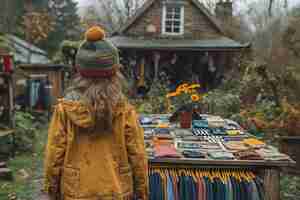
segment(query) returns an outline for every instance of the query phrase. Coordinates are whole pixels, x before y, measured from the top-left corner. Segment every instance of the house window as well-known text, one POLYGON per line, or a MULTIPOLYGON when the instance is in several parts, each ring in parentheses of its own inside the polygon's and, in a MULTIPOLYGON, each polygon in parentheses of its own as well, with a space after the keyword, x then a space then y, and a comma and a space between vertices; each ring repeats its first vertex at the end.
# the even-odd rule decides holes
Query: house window
POLYGON ((175 35, 179 35, 183 34, 184 30, 184 7, 182 6, 174 6, 164 5, 163 8, 163 20, 162 24, 163 30, 163 34, 175 35))

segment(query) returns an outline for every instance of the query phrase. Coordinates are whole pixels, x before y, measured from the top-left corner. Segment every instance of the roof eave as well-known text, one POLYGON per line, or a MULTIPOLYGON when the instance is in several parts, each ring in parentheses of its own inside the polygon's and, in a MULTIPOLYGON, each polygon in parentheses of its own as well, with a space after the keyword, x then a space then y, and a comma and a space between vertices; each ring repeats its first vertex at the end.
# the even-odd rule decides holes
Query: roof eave
POLYGON ((19 68, 25 71, 28 70, 53 70, 53 71, 69 69, 70 67, 71 66, 60 64, 51 64, 36 63, 32 64, 22 64, 18 65, 18 69, 19 68))
POLYGON ((172 50, 181 51, 230 51, 234 52, 235 51, 239 51, 243 49, 245 49, 246 48, 242 46, 240 47, 145 47, 123 46, 118 46, 119 49, 128 50, 146 50, 153 51, 157 50, 162 51, 168 51, 172 50))

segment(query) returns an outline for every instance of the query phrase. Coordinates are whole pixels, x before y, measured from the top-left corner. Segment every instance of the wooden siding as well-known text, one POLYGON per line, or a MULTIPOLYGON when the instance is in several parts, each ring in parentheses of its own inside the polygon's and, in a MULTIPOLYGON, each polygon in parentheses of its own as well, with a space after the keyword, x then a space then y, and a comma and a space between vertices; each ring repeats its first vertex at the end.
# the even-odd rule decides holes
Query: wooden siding
POLYGON ((184 7, 184 34, 179 36, 170 36, 162 35, 162 21, 163 5, 162 1, 157 0, 153 4, 150 8, 143 13, 128 29, 123 35, 129 36, 140 37, 163 38, 190 39, 204 39, 215 38, 223 35, 219 32, 208 18, 208 17, 203 14, 201 10, 197 7, 189 0, 185 0, 184 7), (156 33, 150 35, 146 31, 148 25, 155 25, 157 30, 156 33))

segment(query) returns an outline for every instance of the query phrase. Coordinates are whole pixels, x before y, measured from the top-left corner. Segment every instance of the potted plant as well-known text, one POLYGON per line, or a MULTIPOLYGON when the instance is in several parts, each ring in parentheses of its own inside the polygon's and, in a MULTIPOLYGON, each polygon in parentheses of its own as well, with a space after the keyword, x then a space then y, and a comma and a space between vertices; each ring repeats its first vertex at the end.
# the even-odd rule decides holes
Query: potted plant
POLYGON ((201 95, 198 91, 201 85, 197 84, 182 84, 177 87, 175 91, 167 94, 167 101, 168 111, 173 113, 175 109, 176 110, 174 114, 174 116, 179 116, 180 120, 180 124, 181 128, 190 128, 191 126, 193 111, 195 110, 196 106, 201 99, 201 95))

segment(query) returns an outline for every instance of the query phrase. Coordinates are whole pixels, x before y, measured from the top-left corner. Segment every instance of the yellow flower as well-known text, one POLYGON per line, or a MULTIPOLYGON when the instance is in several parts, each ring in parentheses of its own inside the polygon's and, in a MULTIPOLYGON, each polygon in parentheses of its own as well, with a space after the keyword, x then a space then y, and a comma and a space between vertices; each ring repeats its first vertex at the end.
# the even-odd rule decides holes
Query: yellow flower
POLYGON ((177 92, 170 92, 172 93, 168 93, 166 97, 168 98, 178 96, 180 94, 177 92))
POLYGON ((199 88, 202 86, 199 84, 193 84, 189 86, 188 89, 192 89, 199 88))
POLYGON ((194 94, 192 95, 191 96, 191 100, 194 102, 196 102, 200 100, 201 99, 199 95, 195 94, 194 94))
POLYGON ((180 94, 180 93, 185 92, 186 93, 188 89, 188 84, 182 84, 178 86, 176 90, 176 92, 180 94))

